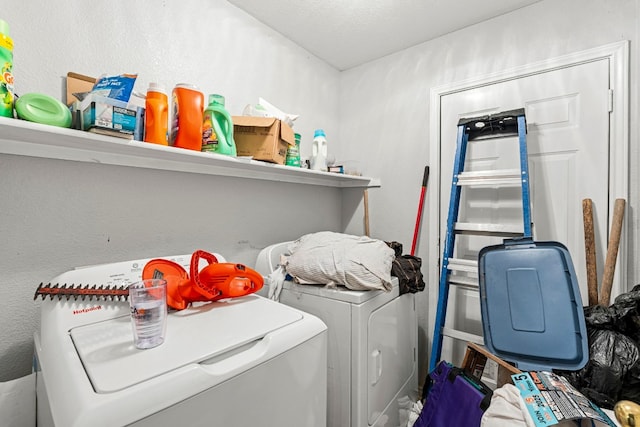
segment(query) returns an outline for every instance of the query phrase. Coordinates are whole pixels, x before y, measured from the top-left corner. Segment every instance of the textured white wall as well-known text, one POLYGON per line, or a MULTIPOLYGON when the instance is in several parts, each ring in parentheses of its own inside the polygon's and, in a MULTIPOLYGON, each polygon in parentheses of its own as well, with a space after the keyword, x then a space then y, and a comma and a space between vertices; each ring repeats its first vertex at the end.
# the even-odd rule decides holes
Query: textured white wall
MULTIPOLYGON (((0 155, 0 262, 2 274, 0 288, 0 382, 30 373, 33 334, 39 323, 38 303, 32 301, 37 284, 76 266, 173 253, 189 253, 198 248, 220 252, 230 260, 253 265, 258 250, 275 242, 294 239, 308 232, 323 230, 341 231, 343 197, 340 189, 101 165, 0 155)), ((61 99, 68 70, 92 76, 130 72, 140 73, 136 88, 144 92, 151 81, 161 82, 169 89, 179 82, 195 83, 203 92, 224 94, 231 114, 240 114, 245 105, 263 97, 284 110, 301 115, 294 128, 303 135, 302 155, 309 155, 314 128, 324 127, 328 135, 338 135, 338 72, 288 40, 222 0, 108 1, 58 0, 47 2, 27 2, 20 0, 0 0, 0 17, 9 23, 15 44, 14 67, 16 93, 42 92, 61 99)), ((347 203, 357 207, 357 200, 347 203)))
MULTIPOLYGON (((447 35, 342 73, 339 104, 342 120, 339 135, 343 158, 359 158, 366 167, 366 175, 380 177, 383 187, 369 191, 370 224, 373 237, 403 242, 406 253, 410 253, 424 167, 436 164, 440 159, 430 159, 430 136, 430 88, 489 74, 623 40, 631 40, 630 99, 630 198, 627 211, 629 230, 628 276, 632 286, 640 280, 639 266, 636 260, 638 252, 638 159, 638 93, 638 53, 640 8, 638 0, 548 0, 447 35)), ((427 337, 432 334, 432 326, 427 324, 427 292, 419 294, 420 361, 423 374, 428 358, 427 337)), ((428 247, 439 236, 427 236, 427 221, 439 211, 433 200, 427 200, 417 254, 423 261, 429 259, 428 247)), ((428 283, 432 298, 437 298, 437 283, 428 283)), ((429 188, 438 187, 438 177, 431 174, 429 188)), ((357 216, 347 230, 360 228, 357 216)), ((423 273, 438 266, 423 267, 423 273)))

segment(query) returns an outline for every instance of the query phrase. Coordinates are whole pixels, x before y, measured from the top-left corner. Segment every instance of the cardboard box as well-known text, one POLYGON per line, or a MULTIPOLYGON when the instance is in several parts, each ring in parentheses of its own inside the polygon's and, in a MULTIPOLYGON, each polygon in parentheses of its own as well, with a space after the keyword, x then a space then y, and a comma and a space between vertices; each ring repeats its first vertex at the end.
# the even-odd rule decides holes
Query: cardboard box
POLYGON ((77 93, 81 93, 90 92, 94 85, 96 80, 94 77, 87 76, 72 72, 68 72, 66 80, 66 102, 67 106, 71 106, 74 102, 79 100, 72 94, 77 93))
POLYGON ((498 387, 501 387, 505 384, 512 383, 511 375, 522 373, 519 369, 506 362, 483 347, 469 341, 461 368, 469 375, 473 376, 474 378, 481 379, 488 360, 489 359, 496 363, 497 367, 497 375, 496 382, 498 387))
POLYGON ((295 145, 295 139, 293 130, 285 123, 280 120, 273 118, 238 116, 233 116, 232 118, 234 125, 234 140, 236 144, 237 152, 237 156, 251 156, 256 160, 260 160, 280 164, 284 164, 286 159, 286 155, 289 145, 295 145))

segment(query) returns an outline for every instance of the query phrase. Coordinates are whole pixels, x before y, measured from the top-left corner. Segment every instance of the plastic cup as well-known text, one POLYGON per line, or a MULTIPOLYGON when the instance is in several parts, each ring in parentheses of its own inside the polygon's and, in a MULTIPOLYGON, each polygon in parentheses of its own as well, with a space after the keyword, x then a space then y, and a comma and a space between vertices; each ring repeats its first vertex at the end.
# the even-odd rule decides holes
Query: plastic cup
POLYGON ((166 291, 166 281, 161 279, 146 279, 132 284, 128 287, 132 326, 135 346, 140 349, 148 349, 158 346, 164 342, 166 332, 167 316, 166 291))

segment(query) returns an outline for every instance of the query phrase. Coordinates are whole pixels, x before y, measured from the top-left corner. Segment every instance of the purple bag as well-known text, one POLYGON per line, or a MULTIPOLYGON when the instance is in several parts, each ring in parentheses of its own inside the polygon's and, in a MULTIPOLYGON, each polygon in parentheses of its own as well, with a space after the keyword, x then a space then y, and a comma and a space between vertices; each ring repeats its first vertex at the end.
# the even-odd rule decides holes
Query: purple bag
POLYGON ((472 427, 479 426, 485 410, 489 407, 492 391, 482 382, 467 375, 459 368, 453 366, 442 360, 429 375, 425 386, 426 396, 423 408, 418 419, 414 422, 414 427, 450 427, 459 426, 472 427))

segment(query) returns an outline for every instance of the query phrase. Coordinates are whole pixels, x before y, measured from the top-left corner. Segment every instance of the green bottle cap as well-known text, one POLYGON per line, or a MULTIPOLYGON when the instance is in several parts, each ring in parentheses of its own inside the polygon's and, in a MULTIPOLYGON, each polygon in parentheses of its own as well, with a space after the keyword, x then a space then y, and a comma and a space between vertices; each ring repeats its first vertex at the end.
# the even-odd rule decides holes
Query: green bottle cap
POLYGON ((209 104, 218 104, 222 106, 225 106, 225 100, 224 96, 217 94, 210 94, 209 97, 209 104))
POLYGON ((9 36, 9 26, 7 22, 0 18, 0 34, 5 34, 3 35, 9 36))

